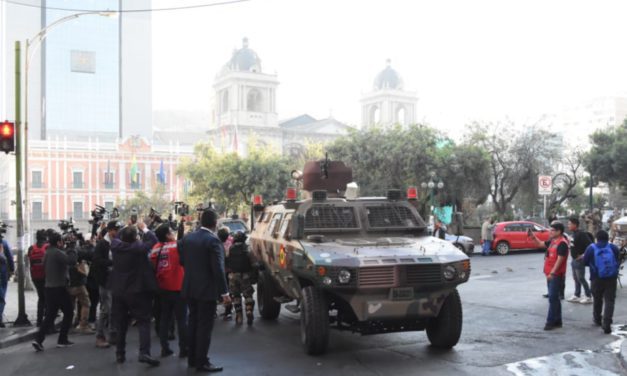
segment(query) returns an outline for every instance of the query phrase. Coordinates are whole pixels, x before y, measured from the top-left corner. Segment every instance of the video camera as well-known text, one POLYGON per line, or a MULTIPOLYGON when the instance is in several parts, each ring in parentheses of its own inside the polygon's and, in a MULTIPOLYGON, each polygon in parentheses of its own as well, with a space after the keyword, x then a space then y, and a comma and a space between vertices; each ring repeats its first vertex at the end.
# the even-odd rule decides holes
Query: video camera
POLYGON ((136 225, 138 220, 138 209, 135 207, 134 206, 131 210, 130 215, 130 221, 132 225, 136 225))
POLYGON ((157 227, 163 223, 163 221, 161 217, 161 215, 157 210, 152 207, 151 206, 149 214, 149 217, 151 221, 148 227, 149 229, 154 231, 157 227))
POLYGON ((77 245, 83 245, 85 241, 83 235, 79 230, 74 227, 74 223, 71 217, 69 220, 59 220, 58 226, 62 233, 62 239, 67 249, 68 248, 76 248, 77 245))
POLYGON ((182 217, 190 215, 189 214, 189 205, 184 202, 180 201, 176 201, 175 203, 174 201, 174 207, 176 214, 182 217))

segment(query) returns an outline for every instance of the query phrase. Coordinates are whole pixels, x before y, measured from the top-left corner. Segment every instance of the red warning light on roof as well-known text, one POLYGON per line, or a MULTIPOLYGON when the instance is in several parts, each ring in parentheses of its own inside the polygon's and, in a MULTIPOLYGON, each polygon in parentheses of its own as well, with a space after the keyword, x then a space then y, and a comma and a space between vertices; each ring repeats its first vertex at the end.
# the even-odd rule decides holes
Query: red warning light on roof
POLYGON ((254 195, 253 202, 254 205, 261 205, 263 204, 263 200, 261 195, 254 195))
POLYGON ((286 195, 286 200, 289 201, 295 201, 297 198, 297 193, 296 188, 287 188, 286 195))
POLYGON ((415 187, 408 187, 407 192, 407 198, 408 200, 417 199, 417 188, 415 187))

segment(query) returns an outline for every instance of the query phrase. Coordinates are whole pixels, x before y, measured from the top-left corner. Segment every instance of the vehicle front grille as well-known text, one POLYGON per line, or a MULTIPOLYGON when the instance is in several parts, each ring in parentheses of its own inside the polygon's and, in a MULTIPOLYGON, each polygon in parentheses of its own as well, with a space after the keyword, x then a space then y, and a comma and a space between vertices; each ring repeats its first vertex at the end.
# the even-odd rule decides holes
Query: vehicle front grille
POLYGON ((424 265, 409 265, 405 267, 405 273, 406 283, 409 285, 437 284, 442 282, 442 278, 441 265, 437 264, 426 264, 424 265))
POLYGON ((416 219, 408 207, 400 206, 380 206, 382 207, 369 206, 367 209, 369 226, 373 228, 386 227, 413 227, 417 225, 416 219))
POLYGON ((377 288, 392 287, 396 285, 398 280, 398 274, 395 266, 383 266, 381 267, 367 267, 359 269, 358 282, 360 288, 377 288))

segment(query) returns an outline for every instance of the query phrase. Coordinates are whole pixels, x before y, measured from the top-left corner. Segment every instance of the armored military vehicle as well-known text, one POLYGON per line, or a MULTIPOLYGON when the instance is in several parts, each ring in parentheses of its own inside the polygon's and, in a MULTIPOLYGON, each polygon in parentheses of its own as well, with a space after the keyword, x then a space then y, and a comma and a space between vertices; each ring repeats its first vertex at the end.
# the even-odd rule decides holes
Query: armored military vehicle
POLYGON ((259 312, 262 318, 270 320, 278 317, 283 303, 290 312, 300 313, 301 339, 306 352, 313 355, 325 353, 329 340, 329 329, 334 328, 367 334, 425 330, 432 346, 450 348, 457 344, 462 331, 462 305, 456 286, 467 281, 470 273, 470 259, 450 242, 432 237, 427 233, 425 224, 415 208, 417 190, 410 188, 406 197, 400 190, 389 190, 386 197, 357 197, 352 186, 352 170, 341 161, 307 162, 302 173, 292 173, 302 187, 301 193, 294 188, 288 189, 285 201, 264 206, 260 197, 255 197, 255 213, 250 237, 251 255, 260 265, 257 298, 259 312), (297 199, 299 193, 306 198, 297 199))

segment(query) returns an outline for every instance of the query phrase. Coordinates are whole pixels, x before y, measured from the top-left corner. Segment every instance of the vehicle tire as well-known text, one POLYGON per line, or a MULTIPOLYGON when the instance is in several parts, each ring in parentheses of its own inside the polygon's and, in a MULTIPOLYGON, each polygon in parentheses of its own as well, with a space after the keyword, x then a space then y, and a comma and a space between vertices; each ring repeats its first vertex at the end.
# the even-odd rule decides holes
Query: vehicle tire
POLYGON ((301 339, 306 353, 310 355, 316 355, 323 354, 327 349, 329 338, 329 309, 327 301, 322 291, 312 286, 307 286, 302 289, 301 314, 301 339))
POLYGON ((502 241, 498 243, 496 247, 496 252, 500 255, 505 255, 509 253, 510 249, 510 245, 505 241, 502 241))
POLYGON ((471 252, 467 252, 463 245, 460 243, 454 243, 453 245, 458 249, 464 253, 465 254, 469 256, 473 253, 471 252))
POLYGON ((279 315, 281 308, 281 304, 274 299, 278 294, 275 287, 275 283, 268 272, 264 270, 260 274, 257 286, 257 304, 259 313, 262 318, 268 320, 275 320, 279 315))
POLYGON ((449 349, 455 346, 458 342, 461 335, 462 327, 462 317, 463 319, 461 300, 457 290, 453 290, 446 299, 443 304, 437 317, 430 320, 426 328, 426 332, 431 345, 438 348, 445 348, 449 349))

